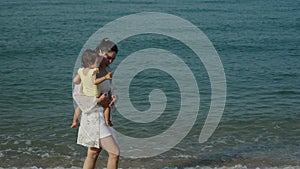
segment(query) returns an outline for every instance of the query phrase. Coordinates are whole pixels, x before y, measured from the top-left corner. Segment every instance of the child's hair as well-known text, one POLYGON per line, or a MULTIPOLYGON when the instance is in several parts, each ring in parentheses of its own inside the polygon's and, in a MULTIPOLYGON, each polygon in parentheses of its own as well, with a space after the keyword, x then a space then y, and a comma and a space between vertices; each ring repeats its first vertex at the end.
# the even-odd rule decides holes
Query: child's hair
POLYGON ((116 44, 110 40, 108 39, 110 38, 104 38, 101 42, 96 48, 95 50, 98 54, 99 53, 101 49, 101 52, 107 53, 108 52, 114 52, 118 53, 118 48, 116 44))
POLYGON ((99 57, 99 56, 94 50, 90 49, 87 49, 83 52, 82 57, 82 63, 83 67, 86 67, 84 68, 88 67, 94 63, 95 63, 97 57, 99 57))

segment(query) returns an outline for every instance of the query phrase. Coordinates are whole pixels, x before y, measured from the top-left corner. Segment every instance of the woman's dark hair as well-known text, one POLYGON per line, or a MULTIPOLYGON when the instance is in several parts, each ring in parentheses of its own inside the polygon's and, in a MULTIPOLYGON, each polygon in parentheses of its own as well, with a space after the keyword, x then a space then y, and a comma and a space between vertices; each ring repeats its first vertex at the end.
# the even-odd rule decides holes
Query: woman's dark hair
POLYGON ((98 54, 99 53, 101 49, 101 52, 105 53, 109 52, 113 52, 118 53, 118 48, 116 44, 110 40, 108 39, 110 38, 104 38, 101 42, 96 48, 95 50, 98 54))
POLYGON ((94 63, 95 63, 96 58, 100 56, 93 50, 91 49, 87 49, 83 52, 82 57, 82 61, 83 67, 86 67, 84 68, 88 67, 94 63))

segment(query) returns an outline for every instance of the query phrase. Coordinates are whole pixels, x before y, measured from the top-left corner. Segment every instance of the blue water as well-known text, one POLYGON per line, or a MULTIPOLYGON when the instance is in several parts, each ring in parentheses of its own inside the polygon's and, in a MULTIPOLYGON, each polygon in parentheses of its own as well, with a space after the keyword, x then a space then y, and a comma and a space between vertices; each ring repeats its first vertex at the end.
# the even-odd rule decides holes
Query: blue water
MULTIPOLYGON (((227 84, 227 100, 225 110, 218 128, 209 140, 203 144, 198 143, 199 133, 209 109, 210 99, 210 89, 209 78, 202 63, 192 59, 195 55, 181 43, 170 38, 153 35, 145 35, 131 38, 119 44, 120 52, 112 67, 114 70, 127 55, 143 48, 156 47, 172 51, 181 56, 195 74, 201 97, 201 104, 197 121, 187 137, 171 150, 158 156, 145 159, 120 158, 120 167, 125 168, 133 167, 140 168, 178 168, 202 166, 234 166, 240 164, 250 167, 287 166, 300 166, 300 113, 300 39, 300 4, 296 1, 265 0, 239 1, 234 0, 222 1, 176 1, 95 1, 84 2, 77 0, 48 1, 38 0, 29 2, 17 0, 13 1, 3 0, 0 4, 0 19, 1 23, 0 54, 0 167, 6 168, 15 167, 68 168, 73 167, 81 167, 87 150, 76 144, 77 130, 69 128, 72 118, 73 109, 72 94, 72 78, 74 65, 82 47, 92 34, 107 23, 125 15, 141 12, 161 12, 173 14, 188 20, 202 30, 209 38, 218 52, 224 68, 227 84)), ((159 87, 166 92, 169 98, 165 116, 156 123, 141 125, 124 120, 119 113, 114 113, 114 123, 117 130, 136 136, 147 137, 163 132, 177 118, 179 100, 176 93, 178 89, 173 78, 164 73, 151 70, 138 75, 132 82, 131 92, 136 92, 132 100, 137 109, 144 110, 149 106, 147 101, 150 89, 159 87), (160 124, 164 120, 164 125, 152 129, 151 124, 160 124), (153 80, 157 76, 161 77, 157 85, 153 80)), ((104 168, 107 155, 103 153, 98 165, 104 168)))

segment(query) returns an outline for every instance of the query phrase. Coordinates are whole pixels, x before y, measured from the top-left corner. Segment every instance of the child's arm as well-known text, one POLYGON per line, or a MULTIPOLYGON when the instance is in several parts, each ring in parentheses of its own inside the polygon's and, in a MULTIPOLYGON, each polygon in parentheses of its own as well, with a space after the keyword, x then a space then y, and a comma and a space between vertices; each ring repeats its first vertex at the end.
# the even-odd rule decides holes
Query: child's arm
POLYGON ((73 79, 73 83, 76 84, 80 84, 81 80, 80 76, 79 75, 78 73, 73 79))
POLYGON ((111 80, 112 78, 112 72, 108 72, 105 76, 98 78, 96 78, 96 72, 93 76, 93 80, 95 85, 97 85, 101 83, 106 80, 111 80))

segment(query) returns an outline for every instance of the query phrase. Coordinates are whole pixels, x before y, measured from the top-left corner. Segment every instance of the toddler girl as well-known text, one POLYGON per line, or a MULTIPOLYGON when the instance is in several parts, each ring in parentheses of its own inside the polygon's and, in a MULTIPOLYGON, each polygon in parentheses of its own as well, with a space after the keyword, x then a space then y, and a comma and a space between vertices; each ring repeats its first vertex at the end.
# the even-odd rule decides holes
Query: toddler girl
MULTIPOLYGON (((100 71, 99 70, 98 68, 102 60, 102 56, 101 58, 94 50, 88 49, 83 52, 82 56, 82 60, 83 68, 79 68, 77 74, 72 81, 76 84, 82 83, 82 90, 83 94, 89 97, 97 97, 97 101, 99 104, 100 100, 100 89, 98 85, 104 81, 107 80, 111 80, 112 78, 112 74, 113 73, 109 72, 104 76, 96 78, 96 74, 100 71)), ((75 128, 77 126, 77 122, 80 115, 82 111, 79 107, 77 107, 74 113, 73 122, 71 126, 71 128, 75 128)), ((110 120, 110 108, 108 107, 104 107, 104 116, 106 125, 111 126, 112 126, 112 124, 110 120)))

